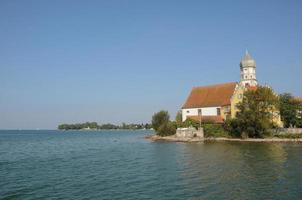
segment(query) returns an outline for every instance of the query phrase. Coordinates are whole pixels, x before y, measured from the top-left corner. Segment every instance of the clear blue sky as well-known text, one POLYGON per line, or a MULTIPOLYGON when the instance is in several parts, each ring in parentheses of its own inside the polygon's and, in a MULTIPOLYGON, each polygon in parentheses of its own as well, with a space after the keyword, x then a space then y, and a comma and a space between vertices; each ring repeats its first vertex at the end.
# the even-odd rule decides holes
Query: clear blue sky
POLYGON ((302 11, 302 0, 285 1, 227 1, 189 1, 161 0, 143 1, 139 0, 85 1, 62 0, 50 1, 37 1, 0 0, 0 129, 9 129, 56 128, 57 124, 90 121, 101 123, 110 122, 114 123, 129 122, 141 123, 149 122, 153 113, 161 109, 167 109, 173 118, 176 112, 183 104, 192 86, 235 81, 239 81, 239 62, 247 47, 257 63, 257 78, 260 83, 269 83, 278 93, 287 92, 302 97, 302 11))

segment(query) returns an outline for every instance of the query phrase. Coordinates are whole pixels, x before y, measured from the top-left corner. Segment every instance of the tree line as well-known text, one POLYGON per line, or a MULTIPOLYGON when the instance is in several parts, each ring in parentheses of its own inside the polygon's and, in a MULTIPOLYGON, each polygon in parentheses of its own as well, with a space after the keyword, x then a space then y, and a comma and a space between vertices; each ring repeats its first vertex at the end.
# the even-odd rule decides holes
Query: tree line
POLYGON ((132 123, 130 124, 122 123, 122 125, 117 125, 109 123, 99 125, 97 122, 87 122, 83 123, 67 124, 62 124, 58 125, 58 129, 61 130, 83 130, 87 129, 98 130, 107 130, 126 129, 131 130, 146 129, 150 129, 152 128, 151 124, 146 123, 138 124, 132 123))

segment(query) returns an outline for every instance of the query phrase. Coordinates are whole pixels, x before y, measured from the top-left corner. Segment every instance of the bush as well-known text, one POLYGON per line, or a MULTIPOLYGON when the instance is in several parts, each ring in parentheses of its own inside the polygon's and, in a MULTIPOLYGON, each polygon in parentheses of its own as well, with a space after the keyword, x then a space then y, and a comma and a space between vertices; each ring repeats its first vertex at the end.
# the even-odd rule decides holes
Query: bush
POLYGON ((203 121, 200 125, 200 122, 189 119, 188 119, 180 125, 182 126, 180 127, 193 127, 196 129, 197 129, 201 126, 204 130, 204 133, 205 137, 228 137, 228 133, 224 128, 222 124, 216 124, 210 121, 206 122, 207 121, 203 121))
POLYGON ((204 128, 204 133, 205 137, 228 137, 228 133, 224 130, 223 125, 219 124, 208 123, 204 123, 203 125, 202 123, 203 130, 204 128))
POLYGON ((188 127, 193 127, 197 129, 200 127, 200 123, 191 119, 187 118, 189 119, 186 119, 183 123, 179 124, 176 125, 181 128, 188 127))
POLYGON ((169 119, 170 117, 168 112, 166 111, 160 111, 156 113, 155 113, 152 118, 152 125, 154 129, 155 130, 157 135, 162 136, 174 135, 176 133, 177 123, 175 122, 171 122, 169 119))
POLYGON ((156 132, 158 131, 161 126, 168 123, 169 121, 170 115, 169 117, 168 111, 162 111, 164 110, 160 111, 154 114, 152 118, 152 126, 156 132))
POLYGON ((239 121, 236 119, 228 119, 224 122, 223 126, 224 130, 228 133, 229 136, 234 137, 241 137, 242 132, 239 121))
POLYGON ((160 126, 157 131, 157 135, 161 136, 165 136, 174 135, 176 132, 176 128, 174 123, 172 122, 167 122, 169 123, 165 123, 160 126))
POLYGON ((279 96, 280 108, 280 112, 281 118, 284 123, 284 127, 286 128, 291 127, 302 127, 302 113, 298 112, 301 111, 302 111, 302 105, 300 101, 294 98, 291 94, 287 93, 285 93, 279 96))

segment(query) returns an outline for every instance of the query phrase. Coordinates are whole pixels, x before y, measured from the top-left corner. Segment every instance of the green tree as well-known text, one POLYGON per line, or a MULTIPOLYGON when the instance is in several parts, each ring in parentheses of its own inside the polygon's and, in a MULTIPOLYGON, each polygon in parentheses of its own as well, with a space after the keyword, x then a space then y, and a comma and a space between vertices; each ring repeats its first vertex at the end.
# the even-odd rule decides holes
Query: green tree
POLYGON ((170 117, 168 111, 167 111, 162 110, 158 112, 153 115, 152 120, 152 126, 156 132, 157 130, 158 132, 159 127, 163 125, 163 124, 167 124, 169 121, 170 117))
POLYGON ((276 96, 271 88, 267 87, 263 87, 259 86, 256 90, 247 90, 244 94, 243 101, 238 104, 237 106, 239 110, 237 114, 237 120, 236 124, 241 132, 241 137, 252 137, 261 138, 270 134, 270 129, 274 128, 273 117, 275 112, 278 107, 278 96, 276 96))
POLYGON ((176 132, 176 127, 174 123, 170 121, 167 121, 169 122, 163 124, 158 128, 157 133, 157 134, 161 136, 165 136, 174 135, 176 132))
POLYGON ((223 127, 225 131, 230 135, 228 136, 235 137, 241 137, 241 133, 242 133, 241 127, 239 123, 239 120, 236 118, 232 119, 226 119, 224 122, 223 127))
POLYGON ((176 133, 176 125, 172 122, 170 121, 170 117, 168 111, 163 111, 163 110, 154 114, 152 118, 152 126, 156 132, 158 134, 156 135, 165 136, 172 135, 176 133))
POLYGON ((301 102, 300 102, 294 98, 291 94, 287 93, 286 93, 279 95, 280 105, 280 110, 281 118, 284 124, 284 127, 288 128, 289 127, 302 127, 302 119, 301 114, 302 109, 301 102))

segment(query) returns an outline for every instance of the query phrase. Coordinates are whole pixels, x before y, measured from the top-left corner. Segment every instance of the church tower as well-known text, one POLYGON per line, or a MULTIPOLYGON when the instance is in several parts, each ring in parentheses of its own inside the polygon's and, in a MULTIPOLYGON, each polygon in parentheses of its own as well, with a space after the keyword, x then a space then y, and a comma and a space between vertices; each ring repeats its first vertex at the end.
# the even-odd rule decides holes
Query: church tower
POLYGON ((257 86, 256 73, 256 63, 254 59, 252 58, 248 52, 247 50, 245 54, 245 55, 242 59, 240 63, 241 77, 241 79, 240 84, 244 86, 257 86))

